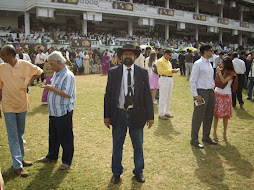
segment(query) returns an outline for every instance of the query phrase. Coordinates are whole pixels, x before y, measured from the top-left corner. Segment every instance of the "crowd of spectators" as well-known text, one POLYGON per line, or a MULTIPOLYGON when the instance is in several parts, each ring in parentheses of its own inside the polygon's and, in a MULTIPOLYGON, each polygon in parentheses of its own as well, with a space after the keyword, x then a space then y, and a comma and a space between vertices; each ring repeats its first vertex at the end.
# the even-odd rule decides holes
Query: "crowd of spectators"
MULTIPOLYGON (((197 43, 194 37, 195 36, 178 33, 171 33, 170 38, 166 39, 164 37, 164 31, 156 30, 134 30, 133 35, 129 37, 126 30, 110 30, 104 31, 98 28, 95 33, 89 32, 88 35, 82 35, 80 31, 61 31, 58 29, 45 30, 43 27, 38 31, 31 30, 31 34, 25 37, 24 31, 22 29, 8 28, 0 28, 0 34, 6 34, 1 36, 0 37, 5 43, 37 43, 60 44, 69 44, 74 39, 83 39, 95 41, 100 41, 101 46, 105 45, 107 46, 111 45, 113 46, 122 45, 122 42, 136 42, 140 44, 148 44, 152 46, 161 46, 166 48, 175 44, 175 47, 181 48, 183 46, 192 46, 197 48, 204 44, 209 44, 213 46, 220 46, 217 48, 224 50, 232 50, 238 48, 234 45, 238 43, 238 38, 231 36, 224 36, 223 40, 223 44, 218 41, 218 36, 215 35, 211 36, 206 35, 204 36, 200 35, 197 43)), ((245 46, 241 48, 247 50, 251 48, 251 44, 245 44, 245 46)))

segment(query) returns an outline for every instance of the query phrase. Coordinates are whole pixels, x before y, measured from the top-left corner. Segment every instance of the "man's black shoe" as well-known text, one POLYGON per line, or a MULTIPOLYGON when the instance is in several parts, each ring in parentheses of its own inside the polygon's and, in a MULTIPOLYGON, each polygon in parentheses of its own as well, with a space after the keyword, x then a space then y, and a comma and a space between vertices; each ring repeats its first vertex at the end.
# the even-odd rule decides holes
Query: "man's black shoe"
POLYGON ((250 100, 252 100, 252 98, 247 96, 245 99, 250 100))
POLYGON ((211 139, 202 139, 202 141, 213 145, 217 145, 219 143, 217 142, 216 142, 211 139))
POLYGON ((143 174, 139 174, 134 176, 136 177, 136 178, 138 182, 143 183, 145 182, 145 178, 144 178, 143 174))
POLYGON ((194 146, 198 148, 204 148, 204 146, 198 142, 192 142, 190 143, 193 147, 194 146))
POLYGON ((113 175, 111 181, 113 181, 111 182, 115 184, 119 183, 120 179, 120 175, 113 175))

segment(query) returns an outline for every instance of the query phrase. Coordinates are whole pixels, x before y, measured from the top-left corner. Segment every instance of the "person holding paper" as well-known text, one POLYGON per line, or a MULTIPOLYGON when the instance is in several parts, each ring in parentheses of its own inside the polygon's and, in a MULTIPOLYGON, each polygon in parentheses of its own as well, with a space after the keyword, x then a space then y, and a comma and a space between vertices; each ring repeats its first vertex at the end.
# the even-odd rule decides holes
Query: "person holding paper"
POLYGON ((199 131, 202 123, 203 123, 203 136, 202 141, 211 144, 215 145, 218 143, 213 141, 210 137, 211 126, 212 124, 214 112, 215 102, 214 86, 215 86, 213 75, 214 71, 208 59, 212 56, 212 51, 210 45, 205 45, 200 48, 200 50, 202 57, 194 63, 190 80, 191 91, 193 94, 194 98, 198 103, 203 105, 194 105, 194 111, 192 120, 191 139, 190 144, 196 147, 201 148, 205 147, 199 143, 198 136, 199 131))

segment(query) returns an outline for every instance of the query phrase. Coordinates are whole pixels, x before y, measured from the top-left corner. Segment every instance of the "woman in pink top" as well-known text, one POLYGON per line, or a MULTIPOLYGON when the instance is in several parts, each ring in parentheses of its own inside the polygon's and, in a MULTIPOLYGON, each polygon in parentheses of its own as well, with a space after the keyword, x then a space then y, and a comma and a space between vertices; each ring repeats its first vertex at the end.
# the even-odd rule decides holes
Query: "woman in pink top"
POLYGON ((110 66, 110 60, 109 62, 110 58, 107 54, 106 52, 105 52, 102 58, 102 71, 104 75, 108 74, 108 73, 110 66))
MULTIPOLYGON (((51 85, 51 80, 53 76, 54 72, 51 68, 51 67, 47 61, 44 65, 43 70, 43 72, 46 76, 46 81, 45 85, 51 85)), ((48 89, 47 91, 44 87, 42 98, 42 102, 45 103, 47 103, 47 101, 48 89)))

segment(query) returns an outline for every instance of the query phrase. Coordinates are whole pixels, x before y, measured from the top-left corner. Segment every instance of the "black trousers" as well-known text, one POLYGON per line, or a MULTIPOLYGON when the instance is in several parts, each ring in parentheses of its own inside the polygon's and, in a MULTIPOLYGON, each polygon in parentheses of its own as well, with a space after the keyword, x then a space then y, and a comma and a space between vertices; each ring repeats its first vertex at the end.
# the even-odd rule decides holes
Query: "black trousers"
POLYGON ((214 114, 215 102, 215 95, 213 90, 209 90, 199 89, 197 91, 200 96, 205 100, 205 104, 204 104, 197 106, 194 103, 194 110, 192 120, 191 137, 191 141, 192 143, 199 142, 198 138, 198 134, 202 123, 203 125, 203 135, 202 139, 206 140, 210 139, 210 135, 211 127, 213 119, 214 114))
POLYGON ((232 106, 235 107, 236 105, 236 98, 237 98, 240 105, 243 104, 244 104, 242 97, 242 90, 244 82, 244 78, 245 78, 244 74, 237 74, 238 80, 238 88, 236 92, 232 93, 232 106))
POLYGON ((181 75, 185 75, 186 73, 185 63, 183 62, 184 63, 179 63, 181 75))
POLYGON ((62 163, 66 164, 71 165, 74 151, 74 143, 73 128, 73 124, 72 119, 73 111, 69 112, 67 112, 67 114, 63 116, 59 117, 49 116, 49 151, 46 157, 53 160, 57 160, 59 152, 60 144, 63 148, 62 163))
POLYGON ((84 71, 84 67, 83 66, 79 67, 78 67, 75 65, 73 69, 74 76, 78 71, 78 74, 82 74, 84 71))
POLYGON ((176 65, 177 61, 176 59, 172 59, 172 65, 173 69, 176 69, 177 67, 177 63, 176 65))
MULTIPOLYGON (((41 75, 41 82, 44 82, 45 76, 43 72, 41 75)), ((37 64, 37 66, 41 68, 43 71, 44 64, 45 63, 41 64, 37 64)), ((39 78, 37 78, 37 83, 39 83, 39 78)))

